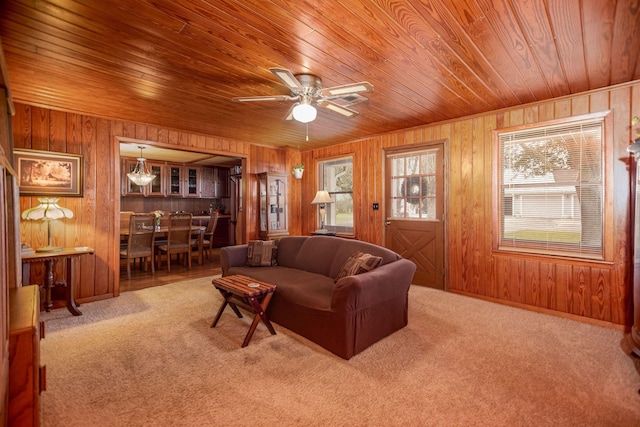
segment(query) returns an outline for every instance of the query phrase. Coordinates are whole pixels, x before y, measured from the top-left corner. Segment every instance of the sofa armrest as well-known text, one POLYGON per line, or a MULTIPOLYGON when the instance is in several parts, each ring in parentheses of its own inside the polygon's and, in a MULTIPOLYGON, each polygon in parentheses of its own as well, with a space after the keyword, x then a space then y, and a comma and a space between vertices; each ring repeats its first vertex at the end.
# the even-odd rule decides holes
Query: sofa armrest
POLYGON ((242 245, 238 245, 222 247, 220 251, 220 262, 222 270, 222 275, 224 276, 228 275, 228 270, 233 267, 244 266, 246 262, 247 258, 248 244, 244 244, 242 245))
POLYGON ((404 258, 379 267, 371 271, 357 275, 344 277, 337 282, 332 294, 332 300, 331 307, 333 311, 350 311, 361 310, 396 298, 402 294, 407 294, 417 266, 412 262, 404 258))

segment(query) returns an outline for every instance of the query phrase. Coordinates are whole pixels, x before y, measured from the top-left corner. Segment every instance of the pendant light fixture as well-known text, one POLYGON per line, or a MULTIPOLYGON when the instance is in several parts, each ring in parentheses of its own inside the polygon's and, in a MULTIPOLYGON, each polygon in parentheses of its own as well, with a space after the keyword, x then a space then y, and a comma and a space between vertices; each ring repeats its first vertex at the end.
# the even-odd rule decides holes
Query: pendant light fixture
POLYGON ((146 169, 146 165, 145 163, 146 159, 142 157, 142 150, 146 148, 143 146, 137 146, 140 150, 140 156, 137 160, 136 166, 133 171, 128 173, 127 176, 133 183, 139 186, 146 186, 154 180, 156 176, 146 169))

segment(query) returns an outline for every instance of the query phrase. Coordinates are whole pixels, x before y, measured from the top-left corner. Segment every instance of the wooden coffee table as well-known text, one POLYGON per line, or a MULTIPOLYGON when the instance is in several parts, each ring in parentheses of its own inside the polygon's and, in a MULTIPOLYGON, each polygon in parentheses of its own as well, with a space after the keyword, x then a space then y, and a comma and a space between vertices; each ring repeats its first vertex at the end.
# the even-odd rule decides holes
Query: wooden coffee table
POLYGON ((267 316, 266 311, 271 298, 276 288, 276 285, 261 281, 242 275, 232 275, 230 276, 213 279, 212 283, 221 294, 224 300, 210 328, 215 327, 227 305, 229 305, 239 318, 243 317, 241 313, 238 309, 239 306, 255 314, 252 323, 241 347, 247 346, 260 320, 265 324, 271 334, 275 335, 276 333, 267 316))

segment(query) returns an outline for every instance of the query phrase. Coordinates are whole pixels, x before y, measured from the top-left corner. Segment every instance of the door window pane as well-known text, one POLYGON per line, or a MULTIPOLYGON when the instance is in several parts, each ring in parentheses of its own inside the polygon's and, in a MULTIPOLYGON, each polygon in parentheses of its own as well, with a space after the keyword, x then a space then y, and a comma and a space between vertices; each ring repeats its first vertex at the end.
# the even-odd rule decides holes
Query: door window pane
POLYGON ((436 203, 437 165, 437 148, 424 151, 391 155, 391 175, 390 179, 391 189, 391 218, 437 219, 436 203))

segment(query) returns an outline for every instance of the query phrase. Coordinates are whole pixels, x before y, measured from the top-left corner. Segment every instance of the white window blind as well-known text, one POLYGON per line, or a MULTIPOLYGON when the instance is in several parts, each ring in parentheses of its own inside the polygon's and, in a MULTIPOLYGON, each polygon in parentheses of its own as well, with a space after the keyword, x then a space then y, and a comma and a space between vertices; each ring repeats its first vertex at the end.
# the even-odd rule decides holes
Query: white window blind
POLYGON ((603 191, 604 187, 603 148, 604 118, 597 118, 554 125, 498 133, 500 148, 499 201, 501 236, 498 248, 539 253, 602 259, 603 254, 603 191))
POLYGON ((327 230, 339 233, 353 234, 354 213, 353 206, 353 157, 345 157, 341 158, 318 162, 319 178, 318 189, 328 191, 332 199, 332 203, 326 205, 326 214, 325 227, 327 230))

